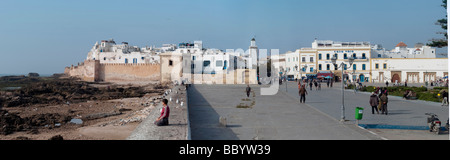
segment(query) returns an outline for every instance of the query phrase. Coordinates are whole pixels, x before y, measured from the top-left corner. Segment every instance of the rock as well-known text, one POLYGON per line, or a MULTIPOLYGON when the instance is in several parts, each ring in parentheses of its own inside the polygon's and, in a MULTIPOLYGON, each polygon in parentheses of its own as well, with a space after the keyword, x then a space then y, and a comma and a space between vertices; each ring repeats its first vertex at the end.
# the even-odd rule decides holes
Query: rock
POLYGON ((56 135, 52 137, 47 140, 64 140, 62 136, 60 135, 56 135))
POLYGON ((228 126, 227 125, 226 118, 222 116, 220 116, 219 119, 219 126, 224 127, 228 126))

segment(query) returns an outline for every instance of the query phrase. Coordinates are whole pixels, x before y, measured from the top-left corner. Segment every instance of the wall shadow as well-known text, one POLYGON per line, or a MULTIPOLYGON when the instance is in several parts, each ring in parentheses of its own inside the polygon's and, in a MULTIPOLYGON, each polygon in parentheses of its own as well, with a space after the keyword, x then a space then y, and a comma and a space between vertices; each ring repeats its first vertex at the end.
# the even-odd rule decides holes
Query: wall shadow
POLYGON ((230 126, 224 127, 219 125, 219 118, 220 116, 214 108, 196 87, 193 83, 188 89, 188 94, 189 116, 191 135, 191 140, 240 140, 237 136, 229 127, 238 127, 236 126, 230 126))

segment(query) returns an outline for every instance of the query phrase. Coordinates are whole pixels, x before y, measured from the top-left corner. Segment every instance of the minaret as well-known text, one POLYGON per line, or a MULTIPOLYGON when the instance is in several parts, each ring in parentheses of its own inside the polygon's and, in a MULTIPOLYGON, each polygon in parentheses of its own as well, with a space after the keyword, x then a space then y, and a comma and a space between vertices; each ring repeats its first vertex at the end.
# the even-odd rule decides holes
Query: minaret
POLYGON ((256 66, 258 65, 259 60, 259 56, 258 47, 257 48, 255 38, 252 38, 250 46, 249 45, 250 56, 252 60, 252 67, 253 69, 253 65, 256 70, 256 66))

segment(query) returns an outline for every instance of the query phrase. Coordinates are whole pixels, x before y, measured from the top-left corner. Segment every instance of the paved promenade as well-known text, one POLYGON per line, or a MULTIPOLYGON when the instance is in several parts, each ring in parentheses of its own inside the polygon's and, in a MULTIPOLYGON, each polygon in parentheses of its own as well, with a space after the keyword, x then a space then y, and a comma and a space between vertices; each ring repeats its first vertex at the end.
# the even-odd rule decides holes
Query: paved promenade
MULTIPOLYGON (((387 127, 387 129, 380 129, 374 128, 379 135, 393 139, 442 139, 449 140, 448 130, 439 135, 435 135, 431 134, 426 131, 421 132, 415 130, 428 126, 426 121, 427 117, 426 112, 431 112, 437 114, 443 123, 443 127, 449 116, 449 106, 443 106, 439 103, 419 100, 405 100, 397 96, 388 96, 389 100, 388 105, 388 115, 372 114, 369 102, 370 93, 366 92, 355 92, 352 90, 345 90, 345 116, 348 124, 356 124, 356 121, 354 117, 356 107, 360 107, 364 108, 363 119, 359 121, 359 124, 364 124, 373 126, 377 125, 380 127, 387 127), (402 130, 410 128, 413 130, 402 130)), ((322 90, 310 90, 308 87, 308 94, 306 97, 306 104, 307 104, 323 112, 337 120, 339 120, 341 116, 342 95, 340 83, 335 83, 332 88, 327 88, 326 83, 322 83, 322 90)), ((299 98, 298 94, 297 85, 295 82, 288 82, 288 96, 299 98)), ((280 91, 285 92, 287 91, 284 83, 281 87, 280 91)))
POLYGON ((299 103, 299 99, 280 91, 276 95, 266 96, 260 95, 260 85, 251 85, 253 92, 248 99, 245 93, 245 85, 193 85, 188 89, 189 99, 189 115, 191 127, 191 138, 194 140, 219 140, 223 139, 228 140, 234 140, 238 139, 245 140, 283 140, 287 139, 314 140, 358 140, 381 139, 381 138, 351 124, 343 124, 332 117, 317 109, 308 105, 299 103), (226 118, 226 127, 220 125, 219 121, 220 117, 226 118))

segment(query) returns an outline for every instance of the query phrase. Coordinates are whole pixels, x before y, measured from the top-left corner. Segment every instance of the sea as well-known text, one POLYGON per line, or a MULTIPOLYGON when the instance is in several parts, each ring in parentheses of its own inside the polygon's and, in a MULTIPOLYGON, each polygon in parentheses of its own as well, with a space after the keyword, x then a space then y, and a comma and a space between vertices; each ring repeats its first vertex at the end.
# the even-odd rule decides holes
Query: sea
MULTIPOLYGON (((22 76, 20 75, 28 76, 28 73, 25 74, 21 73, 16 73, 6 74, 0 73, 0 77, 7 76, 22 76)), ((42 74, 38 73, 40 77, 49 77, 53 75, 54 74, 42 74)))

